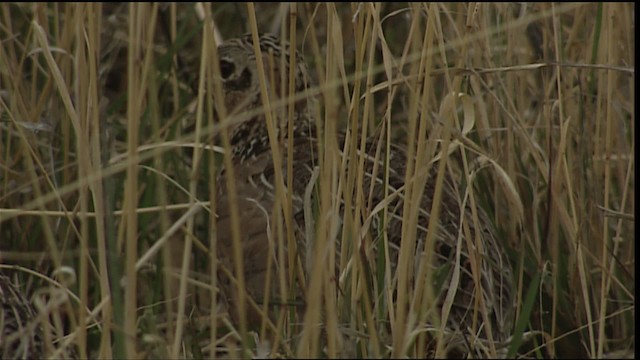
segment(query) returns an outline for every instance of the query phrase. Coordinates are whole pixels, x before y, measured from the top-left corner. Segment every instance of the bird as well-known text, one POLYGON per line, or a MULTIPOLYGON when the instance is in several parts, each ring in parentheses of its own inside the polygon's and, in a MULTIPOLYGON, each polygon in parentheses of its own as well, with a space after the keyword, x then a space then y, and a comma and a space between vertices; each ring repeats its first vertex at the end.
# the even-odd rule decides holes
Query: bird
MULTIPOLYGON (((218 257, 220 266, 228 269, 220 276, 221 290, 231 304, 237 300, 239 290, 232 279, 234 262, 231 199, 227 185, 231 179, 235 187, 240 227, 240 238, 246 294, 258 304, 287 305, 288 299, 279 299, 278 272, 289 271, 289 264, 279 262, 278 251, 282 249, 289 259, 299 259, 303 281, 310 273, 312 231, 306 230, 305 199, 317 176, 313 175, 320 163, 318 145, 321 140, 316 125, 319 120, 319 99, 310 91, 314 86, 308 67, 301 53, 274 35, 263 33, 258 35, 262 61, 256 58, 252 35, 248 34, 222 42, 217 46, 223 101, 227 117, 238 121, 230 121, 229 133, 233 179, 229 170, 223 166, 217 177, 217 197, 216 201, 218 257), (277 148, 285 192, 291 192, 290 224, 295 228, 295 249, 287 248, 287 241, 276 242, 273 219, 278 190, 273 147, 270 142, 267 115, 268 109, 272 109, 271 116, 278 141, 277 148), (262 63, 271 107, 265 106, 258 66, 262 63), (293 130, 289 131, 287 111, 273 110, 278 102, 292 105, 293 130), (292 179, 287 179, 287 150, 292 152, 292 179), (289 94, 289 74, 293 74, 293 93, 289 94), (291 51, 294 55, 295 64, 289 64, 291 51), (269 272, 272 286, 265 286, 269 272), (284 249, 278 248, 278 244, 284 244, 284 249)), ((428 227, 435 189, 437 167, 432 167, 432 176, 428 177, 419 206, 417 238, 424 239, 429 228, 437 229, 432 269, 444 269, 443 284, 437 299, 438 306, 442 307, 450 286, 457 286, 446 327, 449 332, 504 342, 509 337, 513 305, 512 269, 502 245, 497 239, 489 217, 481 208, 476 209, 481 229, 474 229, 470 206, 462 207, 452 175, 446 175, 442 188, 440 213, 437 226, 428 227), (472 311, 478 296, 482 296, 491 324, 483 324, 483 317, 472 311), (482 245, 470 250, 465 239, 459 241, 459 234, 479 235, 482 245), (479 261, 480 278, 475 280, 470 263, 472 250, 479 261), (455 256, 459 255, 459 279, 453 284, 455 256), (462 231, 461 217, 470 230, 462 231)), ((389 216, 384 229, 379 221, 373 222, 374 232, 386 231, 388 238, 393 270, 397 269, 398 250, 402 241, 403 201, 402 191, 407 163, 405 150, 395 144, 390 151, 388 186, 391 191, 400 194, 388 202, 389 216)), ((381 171, 374 174, 375 156, 365 156, 365 175, 359 185, 368 190, 373 182, 372 199, 374 206, 385 200, 385 181, 381 171)), ((375 152, 377 139, 367 139, 368 154, 375 152)), ((343 146, 348 136, 342 130, 338 134, 338 145, 343 146)), ((261 316, 248 309, 248 322, 261 316)), ((296 295, 304 301, 304 291, 299 291, 296 295)))

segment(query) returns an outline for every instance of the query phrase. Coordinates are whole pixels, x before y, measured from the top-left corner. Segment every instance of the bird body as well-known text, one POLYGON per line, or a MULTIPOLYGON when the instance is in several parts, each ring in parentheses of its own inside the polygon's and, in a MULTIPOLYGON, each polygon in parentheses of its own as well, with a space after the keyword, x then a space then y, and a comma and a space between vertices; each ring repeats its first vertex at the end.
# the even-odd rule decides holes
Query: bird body
MULTIPOLYGON (((299 97, 312 86, 302 55, 295 51, 294 93, 287 95, 289 67, 289 45, 268 34, 260 35, 260 47, 271 96, 270 101, 293 104, 293 128, 289 134, 287 111, 277 109, 272 112, 278 139, 283 188, 291 194, 291 222, 295 235, 295 253, 290 256, 286 241, 278 241, 274 227, 275 209, 277 200, 276 167, 270 141, 262 97, 251 34, 222 43, 218 49, 226 112, 232 117, 238 114, 256 113, 231 129, 231 146, 241 230, 241 243, 247 294, 258 303, 283 304, 279 298, 278 273, 290 269, 277 251, 284 250, 285 259, 299 259, 304 270, 303 281, 309 276, 314 229, 307 229, 309 222, 309 195, 314 193, 320 162, 317 101, 313 96, 299 97), (291 179, 287 178, 287 153, 291 150, 291 179), (268 273, 272 286, 266 285, 268 273)), ((432 268, 445 271, 437 302, 441 307, 450 288, 454 286, 453 300, 446 328, 452 332, 469 333, 471 329, 480 329, 478 338, 487 338, 486 329, 491 328, 491 337, 496 341, 505 341, 509 330, 512 302, 511 268, 497 241, 488 216, 480 209, 476 212, 481 229, 474 229, 471 208, 467 205, 463 207, 452 177, 447 175, 441 190, 441 209, 437 229, 432 268), (473 311, 480 293, 491 323, 484 326, 482 317, 473 311), (475 262, 481 275, 475 277, 471 265, 475 262), (463 222, 469 231, 463 231, 463 222)), ((374 248, 382 248, 378 234, 387 232, 392 271, 396 270, 402 235, 406 155, 399 146, 390 146, 388 180, 384 176, 384 161, 375 157, 376 141, 368 139, 364 160, 364 173, 360 185, 366 195, 372 189, 370 206, 362 207, 369 211, 378 204, 386 201, 389 216, 383 229, 378 215, 373 228, 374 248), (393 195, 385 197, 385 184, 393 195)), ((223 168, 218 176, 217 223, 218 253, 222 265, 232 269, 233 260, 230 199, 226 185, 228 170, 223 168)), ((416 256, 418 260, 428 228, 436 184, 436 167, 432 167, 419 200, 416 256)), ((228 281, 222 281, 224 294, 233 300, 238 289, 228 281)), ((344 156, 346 134, 339 132, 337 136, 340 156, 344 156)), ((351 158, 342 158, 345 169, 357 169, 357 163, 350 164, 351 158)), ((304 289, 295 295, 304 299, 304 289)), ((343 217, 345 209, 343 201, 340 211, 343 217)))

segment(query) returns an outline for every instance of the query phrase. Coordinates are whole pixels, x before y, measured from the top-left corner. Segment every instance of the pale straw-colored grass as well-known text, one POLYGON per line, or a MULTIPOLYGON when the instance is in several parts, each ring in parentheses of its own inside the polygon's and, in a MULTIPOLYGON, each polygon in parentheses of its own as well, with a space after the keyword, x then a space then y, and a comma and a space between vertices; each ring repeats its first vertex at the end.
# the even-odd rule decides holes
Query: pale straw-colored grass
MULTIPOLYGON (((391 143, 407 148, 406 199, 421 197, 430 167, 437 176, 432 223, 439 217, 442 178, 454 167, 469 208, 487 211, 514 268, 515 304, 510 355, 600 358, 634 351, 635 223, 634 5, 630 3, 497 4, 463 3, 243 4, 4 4, 0 5, 0 257, 2 272, 12 272, 30 292, 54 282, 71 296, 49 308, 56 331, 45 339, 50 350, 73 345, 79 357, 157 357, 190 358, 226 353, 231 356, 419 357, 444 355, 448 339, 439 327, 446 322, 447 311, 434 310, 438 272, 428 265, 434 250, 434 230, 417 239, 418 203, 406 200, 397 272, 392 271, 387 233, 376 233, 374 221, 388 221, 388 202, 371 203, 371 189, 362 188, 365 138, 374 138, 376 158, 388 159, 391 143), (305 284, 307 303, 304 318, 296 318, 295 311, 282 311, 277 320, 266 319, 258 329, 247 328, 240 310, 240 322, 232 323, 217 296, 215 190, 216 169, 222 164, 231 172, 228 126, 251 114, 226 114, 218 76, 216 43, 243 33, 277 32, 304 54, 316 85, 308 93, 276 103, 265 102, 264 113, 272 133, 276 119, 292 120, 292 101, 311 94, 320 98, 317 184, 308 189, 305 218, 311 228, 307 270, 298 264, 286 274, 271 274, 268 280, 280 283, 282 299, 288 299, 295 286, 305 284), (424 244, 421 262, 415 264, 416 243, 424 244), (337 143, 338 132, 347 130, 346 144, 337 143), (73 274, 59 281, 60 269, 73 274)), ((280 179, 271 230, 279 249, 295 247, 291 213, 291 193, 280 179)), ((238 209, 232 209, 236 250, 241 250, 238 209)), ((267 308, 242 295, 234 306, 267 308)), ((276 179, 292 178, 291 160, 287 169, 276 166, 276 179)), ((273 254, 274 258, 295 264, 295 252, 273 254)), ((387 161, 374 170, 386 179, 391 164, 387 161)), ((264 97, 273 74, 260 74, 264 97)), ((276 164, 291 158, 292 152, 273 153, 276 164)), ((293 92, 293 82, 280 81, 282 93, 293 92)), ((242 287, 242 270, 229 269, 242 287)), ((227 176, 230 196, 235 193, 233 176, 227 176)), ((279 140, 273 132, 269 138, 274 150, 279 140)), ((480 320, 486 311, 481 303, 476 309, 480 320)), ((387 200, 396 195, 386 186, 387 200)), ((486 354, 498 354, 491 344, 486 354)))

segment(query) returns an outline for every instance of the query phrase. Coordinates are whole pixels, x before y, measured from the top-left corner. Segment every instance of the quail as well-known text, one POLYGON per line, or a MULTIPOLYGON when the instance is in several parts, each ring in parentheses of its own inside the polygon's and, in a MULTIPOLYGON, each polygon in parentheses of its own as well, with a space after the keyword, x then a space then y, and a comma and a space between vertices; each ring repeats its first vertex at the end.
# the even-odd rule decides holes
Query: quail
MULTIPOLYGON (((276 199, 275 171, 272 148, 270 144, 252 34, 226 41, 217 47, 225 109, 230 116, 242 119, 230 127, 229 132, 240 221, 246 294, 260 304, 268 300, 270 304, 282 303, 284 299, 278 299, 277 273, 288 269, 287 264, 280 264, 275 256, 268 260, 269 246, 277 247, 273 225, 273 212, 276 199), (273 287, 265 287, 266 276, 269 265, 273 287)), ((455 187, 453 175, 447 175, 442 189, 441 208, 437 226, 430 227, 437 230, 433 268, 445 271, 437 302, 441 307, 452 281, 456 254, 460 255, 457 287, 445 329, 471 336, 471 329, 477 329, 473 336, 487 339, 487 326, 483 326, 483 317, 473 311, 477 297, 481 295, 487 310, 493 341, 505 341, 509 334, 512 290, 511 268, 502 248, 498 242, 488 216, 481 208, 476 209, 481 229, 474 229, 469 204, 463 208, 455 187), (480 262, 480 279, 474 279, 469 259, 472 252, 480 262), (459 234, 480 238, 483 243, 472 250, 467 247, 476 241, 459 241, 459 234), (463 232, 461 218, 470 230, 463 232)), ((317 100, 312 96, 295 96, 306 93, 313 86, 302 55, 273 35, 261 34, 259 38, 267 85, 271 92, 273 105, 280 100, 293 104, 293 132, 287 132, 286 124, 289 118, 286 111, 273 110, 273 120, 279 141, 282 171, 286 189, 291 192, 291 222, 295 228, 298 257, 303 264, 300 268, 309 269, 303 254, 309 232, 305 230, 304 211, 305 193, 315 180, 314 171, 319 163, 318 139, 316 125, 318 115, 317 100), (287 147, 293 144, 293 177, 287 180, 287 147), (290 73, 293 73, 294 95, 279 94, 288 86, 290 73), (290 72, 289 55, 293 49, 296 60, 294 72, 290 72), (283 78, 286 85, 281 87, 283 78)), ((392 192, 404 187, 406 164, 405 154, 400 146, 392 146, 388 180, 384 179, 381 170, 374 176, 375 157, 366 156, 362 188, 369 189, 373 181, 372 199, 374 206, 384 200, 384 186, 386 181, 392 192)), ((227 187, 228 169, 222 169, 217 179, 218 195, 216 210, 218 218, 218 257, 222 266, 233 269, 233 261, 230 200, 227 187)), ((389 218, 384 229, 373 229, 377 234, 384 230, 388 236, 393 272, 398 259, 398 251, 401 241, 403 198, 401 194, 388 203, 389 218)), ((429 224, 436 179, 435 175, 428 177, 419 205, 417 237, 424 240, 429 224)), ((224 294, 233 302, 237 289, 227 280, 221 281, 224 294)), ((338 145, 342 146, 347 136, 343 133, 338 133, 338 145)), ((375 151, 375 140, 369 140, 367 147, 375 151)), ((230 271, 221 277, 229 277, 230 271)))

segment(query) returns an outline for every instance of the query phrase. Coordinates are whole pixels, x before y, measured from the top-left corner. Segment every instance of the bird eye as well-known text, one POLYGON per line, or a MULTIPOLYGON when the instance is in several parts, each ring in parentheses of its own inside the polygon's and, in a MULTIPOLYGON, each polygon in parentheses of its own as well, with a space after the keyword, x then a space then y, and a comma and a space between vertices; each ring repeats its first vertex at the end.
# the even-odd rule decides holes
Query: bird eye
POLYGON ((220 63, 220 73, 223 79, 228 79, 233 73, 235 69, 235 65, 234 64, 230 62, 225 60, 221 60, 220 63))

